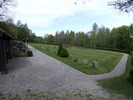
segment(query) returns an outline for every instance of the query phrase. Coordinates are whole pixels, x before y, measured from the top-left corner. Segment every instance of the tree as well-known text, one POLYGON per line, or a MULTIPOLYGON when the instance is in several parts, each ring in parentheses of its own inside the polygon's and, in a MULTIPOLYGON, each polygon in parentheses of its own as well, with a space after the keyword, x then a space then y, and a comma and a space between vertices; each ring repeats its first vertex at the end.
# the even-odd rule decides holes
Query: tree
POLYGON ((36 38, 36 42, 39 43, 44 43, 44 38, 40 36, 39 36, 37 37, 36 38))
POLYGON ((12 8, 11 7, 13 8, 15 5, 16 4, 14 0, 0 0, 0 19, 1 21, 7 18, 8 16, 7 15, 10 11, 8 10, 12 8))
POLYGON ((57 55, 60 55, 60 53, 63 47, 62 44, 59 44, 59 46, 58 50, 57 55))
POLYGON ((54 36, 52 34, 48 36, 47 39, 47 43, 52 44, 54 43, 54 36))
POLYGON ((115 9, 120 10, 120 12, 127 12, 128 13, 133 11, 133 0, 116 0, 118 1, 110 2, 107 4, 110 6, 114 6, 115 9))
MULTIPOLYGON (((120 11, 120 12, 124 12, 128 13, 133 11, 133 0, 115 0, 117 1, 108 2, 109 7, 110 6, 113 6, 115 10, 116 9, 120 11)), ((82 0, 82 3, 85 4, 86 3, 85 0, 82 0)), ((80 0, 76 0, 75 4, 78 4, 76 3, 80 0)), ((91 0, 89 0, 89 1, 90 1, 91 0)))
POLYGON ((127 26, 123 26, 118 28, 118 32, 116 40, 117 41, 116 44, 117 48, 120 49, 129 49, 130 48, 131 40, 129 29, 129 27, 127 26))
POLYGON ((18 39, 21 40, 27 40, 25 39, 29 38, 30 34, 30 31, 27 24, 19 24, 21 25, 17 24, 18 26, 18 39))
POLYGON ((70 31, 69 38, 70 36, 71 40, 70 44, 73 45, 74 43, 75 36, 75 32, 74 31, 70 31))
POLYGON ((113 28, 110 33, 108 41, 109 43, 108 42, 109 47, 114 48, 116 48, 116 44, 117 40, 116 42, 117 35, 119 31, 118 32, 118 28, 113 28))
POLYGON ((8 27, 7 23, 5 22, 0 21, 0 28, 6 32, 10 34, 10 29, 8 27))
POLYGON ((34 43, 38 41, 36 41, 37 35, 36 37, 35 33, 31 33, 33 34, 30 34, 29 41, 30 42, 34 43))
POLYGON ((17 29, 17 28, 15 24, 12 19, 8 19, 6 22, 7 25, 10 31, 9 35, 10 34, 14 39, 17 39, 17 34, 18 36, 17 29))
POLYGON ((91 32, 91 39, 90 46, 93 48, 97 47, 96 46, 96 36, 98 32, 98 26, 95 22, 93 25, 93 28, 91 32))
POLYGON ((110 30, 109 29, 104 27, 103 25, 100 29, 99 27, 99 31, 97 35, 97 46, 100 47, 107 47, 108 43, 108 39, 110 34, 110 30))

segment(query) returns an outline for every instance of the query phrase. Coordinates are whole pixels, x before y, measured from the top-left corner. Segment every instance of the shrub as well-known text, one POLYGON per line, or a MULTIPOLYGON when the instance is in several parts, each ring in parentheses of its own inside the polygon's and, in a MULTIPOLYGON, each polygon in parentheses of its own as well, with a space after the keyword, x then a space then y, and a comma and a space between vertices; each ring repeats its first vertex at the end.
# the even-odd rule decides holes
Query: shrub
POLYGON ((57 54, 58 55, 60 55, 60 53, 63 47, 62 48, 62 44, 60 44, 59 47, 57 54))
POLYGON ((69 55, 68 51, 64 48, 62 48, 60 53, 60 57, 68 57, 69 55))
POLYGON ((11 49, 11 56, 14 57, 27 57, 27 53, 24 52, 20 50, 15 49, 11 49))
POLYGON ((131 52, 131 60, 133 66, 133 52, 131 52))
POLYGON ((29 57, 33 56, 33 55, 32 51, 28 50, 27 53, 27 54, 29 57))
POLYGON ((124 50, 112 48, 108 48, 96 47, 96 49, 106 50, 111 51, 119 52, 128 53, 130 54, 130 50, 124 50))
POLYGON ((129 76, 129 81, 133 86, 133 70, 131 70, 129 76))

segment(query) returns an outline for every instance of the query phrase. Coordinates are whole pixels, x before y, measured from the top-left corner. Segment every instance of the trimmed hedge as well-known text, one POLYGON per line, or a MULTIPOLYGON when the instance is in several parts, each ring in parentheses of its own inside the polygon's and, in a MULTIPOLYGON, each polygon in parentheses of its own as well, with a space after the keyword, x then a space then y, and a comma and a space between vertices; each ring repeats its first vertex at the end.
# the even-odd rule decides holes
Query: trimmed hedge
POLYGON ((130 71, 128 82, 129 81, 133 86, 133 70, 130 71))
POLYGON ((60 55, 60 53, 63 47, 61 43, 59 46, 59 48, 57 54, 58 55, 60 55))
POLYGON ((68 51, 64 48, 62 48, 60 53, 60 57, 68 57, 69 55, 68 51))
POLYGON ((130 50, 124 50, 111 48, 105 48, 97 47, 94 49, 99 49, 103 50, 114 51, 118 52, 129 53, 130 54, 131 53, 130 50))
POLYGON ((33 55, 32 51, 28 50, 27 53, 28 56, 30 57, 34 56, 33 55))

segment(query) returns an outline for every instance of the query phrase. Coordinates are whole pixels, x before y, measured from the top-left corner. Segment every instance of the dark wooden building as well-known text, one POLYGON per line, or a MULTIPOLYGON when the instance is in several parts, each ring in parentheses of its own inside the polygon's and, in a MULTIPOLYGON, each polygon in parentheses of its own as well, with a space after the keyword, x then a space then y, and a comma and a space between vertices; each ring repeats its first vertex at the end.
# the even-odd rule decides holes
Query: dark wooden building
POLYGON ((13 38, 10 36, 5 32, 1 29, 0 30, 0 69, 1 75, 3 73, 7 73, 7 71, 6 64, 7 64, 9 59, 11 58, 10 49, 10 40, 13 38))

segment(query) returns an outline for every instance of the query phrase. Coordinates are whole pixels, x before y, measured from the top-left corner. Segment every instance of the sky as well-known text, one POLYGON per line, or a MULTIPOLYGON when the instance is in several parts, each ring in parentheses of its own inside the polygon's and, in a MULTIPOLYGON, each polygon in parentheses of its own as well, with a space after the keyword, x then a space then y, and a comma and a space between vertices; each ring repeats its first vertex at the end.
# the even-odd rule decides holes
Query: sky
POLYGON ((55 32, 64 30, 64 31, 68 30, 72 30, 76 32, 82 31, 85 32, 91 31, 94 23, 97 23, 98 27, 104 26, 109 28, 111 29, 114 27, 118 27, 124 25, 129 25, 133 23, 133 14, 121 13, 119 13, 119 11, 113 9, 113 7, 108 6, 108 2, 113 1, 111 0, 83 0, 87 3, 82 3, 82 0, 79 0, 78 1, 75 5, 76 0, 30 0, 17 0, 17 6, 15 9, 15 17, 14 19, 17 24, 18 19, 19 20, 21 20, 22 24, 27 23, 29 28, 34 33, 38 36, 43 36, 46 34, 50 34, 55 35, 55 32))

